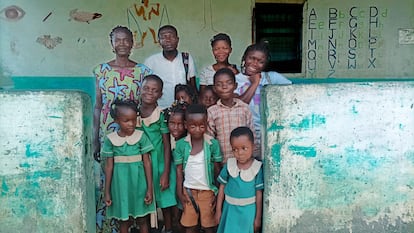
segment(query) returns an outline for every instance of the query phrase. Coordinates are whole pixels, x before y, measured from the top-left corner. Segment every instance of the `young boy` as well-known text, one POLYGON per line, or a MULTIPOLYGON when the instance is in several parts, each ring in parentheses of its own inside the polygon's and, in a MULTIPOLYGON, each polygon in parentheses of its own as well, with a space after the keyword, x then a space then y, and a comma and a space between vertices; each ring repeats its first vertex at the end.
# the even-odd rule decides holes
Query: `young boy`
POLYGON ((214 233, 216 223, 214 213, 215 199, 218 189, 215 182, 220 170, 220 165, 222 161, 222 157, 218 141, 205 133, 207 126, 207 112, 204 106, 199 104, 194 104, 187 107, 185 115, 185 127, 188 131, 188 135, 177 142, 176 147, 173 153, 177 171, 177 195, 183 206, 183 213, 181 219, 181 223, 185 228, 187 233, 197 233, 198 219, 200 219, 200 223, 205 233, 214 233))
POLYGON ((234 98, 234 92, 237 87, 237 84, 235 80, 235 76, 232 70, 228 68, 222 68, 217 71, 213 77, 214 85, 214 90, 219 99, 216 104, 208 108, 208 132, 219 141, 222 153, 223 153, 223 162, 225 163, 229 157, 234 157, 230 143, 230 134, 232 130, 238 127, 245 126, 250 128, 254 133, 254 127, 252 118, 252 114, 248 105, 237 98, 234 98))

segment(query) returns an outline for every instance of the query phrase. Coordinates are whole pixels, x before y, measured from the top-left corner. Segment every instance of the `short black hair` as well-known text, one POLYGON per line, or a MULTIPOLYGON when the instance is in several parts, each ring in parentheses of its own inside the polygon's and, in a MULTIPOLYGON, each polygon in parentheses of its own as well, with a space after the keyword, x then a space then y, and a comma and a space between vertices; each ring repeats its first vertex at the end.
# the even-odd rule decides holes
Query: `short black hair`
POLYGON ((113 43, 114 36, 116 32, 122 32, 126 33, 130 38, 132 42, 133 40, 133 34, 130 29, 124 26, 117 25, 119 26, 114 27, 110 33, 109 35, 111 44, 113 43))
POLYGON ((178 32, 176 28, 172 25, 165 25, 161 27, 158 29, 158 33, 157 35, 159 39, 160 32, 164 30, 171 30, 176 34, 174 35, 178 36, 178 32))
POLYGON ((158 76, 154 74, 150 74, 148 75, 147 75, 143 78, 142 83, 147 80, 151 80, 156 82, 160 85, 161 89, 162 92, 163 88, 163 83, 162 79, 158 76))
POLYGON ((203 114, 207 116, 207 110, 205 106, 201 104, 193 104, 189 105, 186 109, 186 112, 185 117, 187 118, 188 115, 193 114, 203 114))
POLYGON ((128 108, 132 110, 137 113, 138 111, 138 105, 134 100, 128 99, 123 100, 119 99, 115 99, 113 103, 111 105, 110 112, 110 116, 114 119, 116 119, 118 116, 120 107, 121 108, 128 108))
POLYGON ((213 87, 215 86, 213 85, 205 85, 203 89, 201 90, 200 91, 199 97, 200 95, 200 97, 204 95, 204 93, 208 91, 212 91, 213 94, 217 96, 217 94, 215 92, 213 87))
POLYGON ((230 141, 233 138, 242 136, 243 135, 247 136, 249 140, 253 143, 254 143, 254 137, 253 133, 250 128, 243 126, 242 127, 238 127, 233 130, 232 131, 230 135, 230 141))
POLYGON ((229 78, 230 76, 232 80, 235 84, 236 80, 235 76, 232 70, 228 68, 220 68, 222 69, 217 70, 214 75, 213 78, 213 83, 217 82, 216 81, 216 77, 218 77, 220 75, 225 74, 229 76, 229 78))
POLYGON ((216 42, 222 40, 222 41, 226 41, 229 45, 231 48, 231 40, 229 36, 227 34, 223 33, 219 33, 214 36, 213 37, 210 41, 211 43, 212 48, 216 42))

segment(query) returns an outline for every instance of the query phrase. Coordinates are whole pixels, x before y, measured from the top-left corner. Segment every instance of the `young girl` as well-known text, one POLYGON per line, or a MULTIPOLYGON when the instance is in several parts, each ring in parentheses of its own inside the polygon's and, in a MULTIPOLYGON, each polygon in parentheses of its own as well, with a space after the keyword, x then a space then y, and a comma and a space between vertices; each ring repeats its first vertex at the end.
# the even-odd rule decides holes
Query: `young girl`
POLYGON ((219 191, 217 197, 216 212, 215 217, 219 225, 217 233, 241 232, 246 233, 252 233, 259 232, 261 227, 262 209, 262 197, 264 185, 263 179, 262 164, 260 161, 254 159, 253 155, 254 145, 254 139, 252 131, 247 127, 239 127, 231 131, 230 140, 235 158, 229 158, 220 173, 218 180, 220 184, 219 191))
POLYGON ((199 103, 204 105, 207 108, 217 103, 218 97, 213 88, 213 85, 206 85, 200 92, 199 99, 199 103))
POLYGON ((201 71, 200 76, 200 90, 204 90, 205 86, 213 84, 213 79, 214 73, 218 70, 222 68, 228 68, 232 70, 236 74, 240 72, 237 69, 236 65, 229 63, 229 57, 232 51, 231 43, 231 39, 227 34, 223 33, 219 33, 213 37, 210 41, 211 41, 212 52, 215 59, 216 63, 205 68, 201 71))
MULTIPOLYGON (((187 135, 187 131, 184 126, 185 120, 185 111, 188 105, 186 102, 176 101, 169 107, 165 111, 165 116, 170 134, 171 150, 174 151, 175 147, 177 141, 187 135)), ((173 208, 173 224, 174 232, 184 232, 184 228, 182 226, 179 222, 181 217, 182 211, 182 206, 177 202, 177 208, 173 208)))
POLYGON ((132 221, 136 219, 141 233, 148 233, 149 229, 147 215, 155 212, 155 206, 153 202, 153 188, 152 171, 149 153, 153 148, 151 142, 143 132, 135 129, 137 112, 137 104, 131 100, 120 101, 116 100, 111 107, 110 113, 115 122, 119 124, 120 128, 117 132, 112 132, 105 137, 102 152, 102 156, 106 157, 105 177, 106 179, 104 193, 105 197, 104 199, 107 206, 106 216, 108 219, 113 218, 120 220, 120 233, 127 233, 132 221))
POLYGON ((114 58, 95 67, 93 71, 95 79, 95 91, 94 122, 94 156, 95 160, 94 165, 96 184, 96 233, 104 233, 115 232, 118 230, 114 223, 105 217, 106 207, 104 200, 104 190, 105 176, 104 172, 105 166, 103 162, 101 164, 101 158, 100 154, 105 135, 118 130, 119 126, 110 115, 111 104, 117 99, 129 99, 139 102, 140 90, 142 79, 145 75, 152 74, 152 70, 143 64, 131 60, 130 55, 133 45, 133 33, 127 27, 117 26, 112 29, 109 35, 110 43, 114 58))
POLYGON ((161 97, 163 88, 163 81, 156 75, 149 75, 144 77, 141 89, 141 105, 139 111, 137 126, 140 129, 144 131, 154 145, 154 149, 151 153, 152 171, 153 171, 154 187, 156 206, 162 210, 165 228, 165 232, 171 232, 172 228, 172 223, 171 208, 177 204, 175 190, 176 183, 175 174, 175 169, 171 167, 171 151, 169 133, 165 120, 163 111, 157 106, 157 100, 161 97))
POLYGON ((259 43, 250 45, 246 49, 242 58, 241 73, 236 75, 236 81, 238 85, 236 92, 241 100, 248 104, 252 113, 255 130, 256 140, 255 142, 256 146, 254 153, 255 157, 261 160, 262 158, 260 147, 260 131, 261 127, 260 118, 260 91, 265 85, 274 84, 291 84, 292 82, 280 74, 274 71, 266 72, 262 72, 264 71, 269 60, 270 55, 266 43, 261 42, 259 43))
POLYGON ((192 87, 188 85, 181 84, 177 84, 175 87, 175 93, 174 98, 175 96, 175 101, 188 103, 187 104, 189 105, 195 103, 197 103, 197 100, 196 95, 192 87))

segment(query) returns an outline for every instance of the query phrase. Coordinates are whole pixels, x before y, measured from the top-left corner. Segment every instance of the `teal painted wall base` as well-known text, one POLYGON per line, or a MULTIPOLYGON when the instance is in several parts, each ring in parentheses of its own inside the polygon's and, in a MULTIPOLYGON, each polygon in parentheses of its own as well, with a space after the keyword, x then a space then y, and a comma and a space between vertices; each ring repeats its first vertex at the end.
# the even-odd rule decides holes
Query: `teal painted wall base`
POLYGON ((263 126, 265 151, 264 166, 265 178, 263 232, 316 233, 334 232, 381 233, 414 233, 414 81, 402 81, 400 82, 363 82, 298 84, 287 86, 268 86, 262 94, 263 109, 266 109, 263 116, 264 122, 263 126))
POLYGON ((0 133, 1 137, 0 144, 0 232, 37 232, 41 233, 56 232, 95 232, 95 189, 91 148, 92 122, 91 99, 84 93, 71 91, 29 92, 12 91, 8 92, 4 91, 0 93, 0 133))

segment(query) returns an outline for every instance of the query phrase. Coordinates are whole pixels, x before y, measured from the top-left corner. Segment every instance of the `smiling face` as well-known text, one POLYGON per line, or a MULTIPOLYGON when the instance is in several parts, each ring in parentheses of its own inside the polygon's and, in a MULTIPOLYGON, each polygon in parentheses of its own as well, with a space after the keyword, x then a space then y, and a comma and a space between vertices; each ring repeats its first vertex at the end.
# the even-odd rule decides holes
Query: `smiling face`
POLYGON ((183 137, 186 133, 186 131, 184 125, 184 113, 174 112, 170 115, 168 122, 168 128, 170 132, 171 135, 177 140, 183 137))
POLYGON ((228 58, 232 50, 231 46, 225 41, 223 40, 219 40, 213 43, 215 44, 212 46, 212 50, 214 57, 216 61, 221 63, 229 61, 228 60, 228 58))
POLYGON ((246 54, 244 62, 244 68, 243 73, 246 75, 251 76, 258 73, 262 72, 265 68, 267 62, 267 58, 265 53, 261 51, 253 50, 246 54))
POLYGON ((142 83, 141 94, 141 102, 144 104, 153 105, 151 104, 156 104, 158 100, 162 95, 162 89, 160 85, 157 81, 151 79, 147 79, 142 83))
POLYGON ((242 135, 235 137, 231 137, 230 142, 230 143, 232 147, 233 154, 240 165, 250 162, 253 157, 254 143, 255 142, 251 141, 247 135, 242 135))
POLYGON ((137 113, 133 110, 131 108, 125 107, 118 107, 117 112, 117 116, 115 120, 116 123, 120 125, 119 135, 123 137, 132 135, 135 130, 135 128, 137 121, 137 113))
POLYGON ((159 35, 159 42, 164 51, 167 52, 175 51, 176 50, 178 46, 179 38, 175 31, 171 29, 167 28, 160 31, 158 37, 159 35))
POLYGON ((131 36, 125 32, 120 30, 116 31, 115 31, 112 37, 112 46, 115 53, 119 56, 124 56, 128 57, 130 54, 131 50, 133 46, 133 38, 131 38, 131 36))

